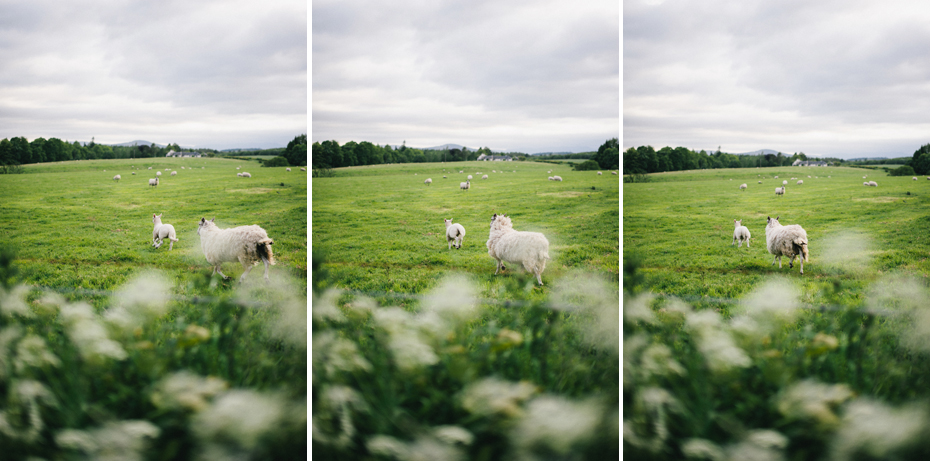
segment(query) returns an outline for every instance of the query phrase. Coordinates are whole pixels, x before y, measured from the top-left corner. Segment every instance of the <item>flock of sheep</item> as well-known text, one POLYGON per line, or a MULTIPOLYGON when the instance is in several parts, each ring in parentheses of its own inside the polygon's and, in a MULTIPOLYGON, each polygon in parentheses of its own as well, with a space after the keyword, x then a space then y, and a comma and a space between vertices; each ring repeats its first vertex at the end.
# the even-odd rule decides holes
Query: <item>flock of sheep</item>
MULTIPOLYGON (((223 262, 240 262, 244 271, 238 282, 243 282, 253 266, 261 262, 265 265, 264 280, 269 281, 269 265, 275 265, 272 249, 273 240, 269 238, 266 231, 257 225, 220 229, 214 222, 215 218, 208 221, 201 217, 197 232, 201 241, 201 248, 206 259, 213 268, 213 275, 218 273, 225 279, 230 278, 220 271, 223 262)), ((153 231, 152 246, 157 249, 167 240, 169 244, 169 251, 173 249, 173 243, 179 241, 173 225, 161 222, 162 214, 153 214, 152 221, 154 226, 153 231)), ((162 172, 157 170, 155 178, 149 180, 150 185, 157 186, 162 172)), ((238 177, 252 177, 249 173, 237 173, 238 177)), ((112 179, 118 182, 121 178, 119 174, 112 179)), ((171 172, 171 176, 176 176, 177 170, 171 172)), ((304 167, 300 171, 307 171, 304 167)))

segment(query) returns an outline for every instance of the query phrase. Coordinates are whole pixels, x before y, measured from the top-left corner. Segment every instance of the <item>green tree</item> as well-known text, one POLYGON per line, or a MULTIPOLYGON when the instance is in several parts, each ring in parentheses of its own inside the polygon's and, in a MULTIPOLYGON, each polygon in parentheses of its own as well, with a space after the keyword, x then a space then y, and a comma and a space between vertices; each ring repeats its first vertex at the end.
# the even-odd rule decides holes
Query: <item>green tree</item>
POLYGON ((358 144, 353 141, 349 141, 342 146, 341 149, 343 157, 343 166, 354 166, 359 165, 357 160, 357 156, 355 151, 358 144))
POLYGON ((926 175, 930 174, 930 143, 922 146, 915 152, 911 161, 911 166, 917 175, 926 175))
MULTIPOLYGON (((602 169, 613 170, 618 168, 619 164, 619 145, 618 138, 613 138, 608 140, 600 146, 597 153, 592 159, 598 163, 602 169)), ((654 169, 645 172, 652 172, 657 171, 658 165, 657 163, 653 165, 654 169)), ((650 146, 648 150, 652 151, 652 157, 655 157, 655 152, 650 146)))
POLYGON ((600 168, 599 164, 595 161, 590 159, 580 163, 575 163, 572 168, 577 171, 582 171, 599 170, 600 168))
POLYGON ((0 140, 0 165, 14 165, 19 163, 15 157, 14 158, 13 145, 9 139, 3 138, 5 139, 0 140))
MULTIPOLYGON (((297 166, 305 166, 308 164, 307 159, 307 138, 305 133, 296 137, 288 143, 283 155, 286 158, 290 165, 297 166)), ((327 164, 328 166, 335 167, 335 165, 327 164)), ((336 144, 337 150, 338 148, 338 144, 336 144)), ((314 154, 316 153, 314 149, 314 154)))
POLYGON ((889 172, 891 176, 915 176, 915 170, 911 166, 907 165, 902 166, 894 169, 889 172))
POLYGON ((262 162, 262 167, 286 167, 290 166, 286 158, 282 156, 276 156, 271 159, 262 162))

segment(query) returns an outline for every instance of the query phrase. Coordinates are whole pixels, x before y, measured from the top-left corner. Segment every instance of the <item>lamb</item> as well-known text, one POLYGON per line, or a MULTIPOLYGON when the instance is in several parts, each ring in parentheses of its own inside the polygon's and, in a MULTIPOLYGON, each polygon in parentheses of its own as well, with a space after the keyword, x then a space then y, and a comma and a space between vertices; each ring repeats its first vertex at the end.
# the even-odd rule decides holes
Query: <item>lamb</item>
POLYGON ((793 262, 795 257, 799 257, 800 267, 800 273, 803 274, 803 262, 809 261, 808 242, 806 231, 799 225, 782 226, 778 221, 779 217, 774 218, 768 217, 766 229, 766 239, 768 251, 775 256, 772 265, 774 265, 776 259, 779 263, 779 268, 782 267, 781 260, 781 256, 790 256, 789 268, 793 268, 793 262))
POLYGON ((460 183, 460 189, 465 190, 467 191, 470 187, 470 181, 468 181, 460 183))
POLYGON ((114 180, 118 182, 121 178, 122 177, 118 174, 114 176, 113 179, 114 180))
POLYGON ((218 273, 225 279, 229 278, 220 271, 222 262, 231 262, 240 261, 245 271, 240 277, 239 282, 243 282, 253 266, 260 262, 264 263, 265 268, 264 275, 265 282, 269 281, 268 266, 275 264, 271 246, 273 241, 261 227, 255 225, 224 229, 220 229, 214 222, 215 218, 208 221, 202 217, 197 232, 200 237, 202 250, 206 259, 214 268, 213 276, 218 273))
POLYGON ((495 275, 501 270, 505 269, 504 262, 522 264, 525 269, 535 275, 538 283, 542 287, 541 274, 545 270, 546 261, 551 259, 548 254, 549 242, 543 234, 536 232, 515 231, 512 226, 511 219, 505 215, 499 215, 495 214, 490 224, 489 238, 486 244, 489 255, 497 261, 497 268, 495 275))
POLYGON ((559 176, 554 176, 551 178, 555 181, 562 181, 562 178, 559 176))
POLYGON ((780 188, 775 188, 775 194, 778 195, 784 195, 786 189, 784 186, 780 188))
POLYGON ((748 185, 745 183, 744 183, 739 186, 739 187, 740 190, 744 190, 748 188, 748 185))
POLYGON ((747 227, 741 225, 741 220, 734 220, 735 228, 733 236, 733 244, 737 244, 738 240, 738 248, 741 248, 742 243, 745 241, 748 249, 750 247, 749 242, 751 236, 749 231, 747 227))
POLYGON ((169 238, 169 252, 173 247, 173 243, 179 241, 176 237, 176 233, 174 227, 170 224, 163 224, 161 221, 161 214, 157 215, 153 214, 153 222, 154 226, 153 231, 153 245, 156 249, 159 248, 165 238, 169 238))
POLYGON ((159 182, 159 179, 157 178, 153 178, 155 179, 149 179, 149 185, 152 186, 157 186, 159 182))
POLYGON ((803 180, 798 180, 797 183, 797 185, 801 185, 803 184, 803 180))
POLYGON ((432 179, 431 178, 427 178, 424 182, 424 184, 429 185, 427 186, 431 185, 432 181, 432 179))
POLYGON ((451 219, 444 219, 446 230, 447 241, 449 245, 450 250, 454 244, 456 249, 460 249, 464 239, 465 231, 464 227, 458 223, 453 224, 451 219))

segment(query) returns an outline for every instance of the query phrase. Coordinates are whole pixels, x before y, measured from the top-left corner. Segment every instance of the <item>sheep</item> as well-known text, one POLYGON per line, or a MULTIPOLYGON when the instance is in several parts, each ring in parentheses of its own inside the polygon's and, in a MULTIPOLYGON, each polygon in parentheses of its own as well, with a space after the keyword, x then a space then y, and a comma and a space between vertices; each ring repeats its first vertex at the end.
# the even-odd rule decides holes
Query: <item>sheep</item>
POLYGON ((783 184, 782 182, 783 185, 787 185, 788 181, 787 180, 783 180, 783 184))
POLYGON ((776 175, 775 177, 774 175, 774 179, 778 179, 780 177, 776 175))
POLYGON ((176 233, 174 227, 170 224, 163 224, 160 217, 164 214, 155 215, 153 212, 153 222, 154 226, 153 231, 153 240, 152 247, 159 248, 166 237, 169 241, 169 252, 173 247, 173 243, 179 241, 176 237, 176 233))
POLYGON ((431 178, 427 178, 424 182, 424 184, 429 185, 427 186, 431 185, 432 181, 432 179, 431 178))
POLYGON ((599 171, 598 170, 597 175, 602 175, 602 173, 603 172, 599 171))
POLYGON ((242 173, 237 173, 237 177, 242 177, 242 173))
POLYGON ((482 179, 488 179, 488 175, 486 174, 482 176, 482 179))
POLYGON ((156 171, 156 176, 159 176, 163 173, 160 171, 156 171))
POLYGON ((561 183, 562 179, 560 176, 554 176, 551 178, 555 181, 560 181, 561 183))
POLYGON ((443 175, 443 179, 447 179, 447 176, 445 175, 443 175))
POLYGON ((551 175, 549 178, 548 176, 548 180, 551 180, 549 181, 553 180, 553 178, 551 175))
POLYGON ((152 169, 151 165, 149 168, 148 166, 148 170, 151 170, 152 169))
POLYGON ((468 181, 460 183, 460 189, 465 190, 467 191, 470 187, 470 181, 468 181))
POLYGON ((784 186, 780 188, 775 188, 775 194, 778 195, 784 195, 786 189, 784 186))
POLYGON ((243 172, 241 175, 246 178, 251 178, 251 174, 247 172, 243 172))
POLYGON ((798 180, 797 183, 797 185, 801 185, 803 184, 803 180, 798 180))
POLYGON ((449 219, 443 219, 446 227, 446 235, 450 250, 454 245, 456 249, 460 249, 464 239, 465 231, 464 227, 458 223, 453 224, 451 218, 449 219))
POLYGON ((306 169, 307 168, 302 167, 301 166, 300 171, 304 171, 305 173, 306 169))
POLYGON ((618 172, 616 171, 612 171, 610 172, 614 175, 618 175, 618 172))
POLYGON ((130 174, 135 175, 136 175, 136 172, 133 172, 130 174))
POLYGON ((758 184, 762 184, 762 181, 758 181, 758 184))
POLYGON ((495 215, 491 218, 489 238, 486 244, 489 255, 497 261, 497 268, 495 275, 501 270, 506 269, 503 262, 522 264, 525 270, 534 274, 540 286, 542 286, 541 275, 545 268, 547 260, 551 259, 548 254, 549 242, 542 233, 535 232, 515 231, 512 226, 511 219, 505 215, 495 215))
POLYGON ((267 236, 266 231, 257 225, 234 227, 236 228, 221 229, 214 223, 215 218, 208 221, 202 217, 197 232, 200 237, 202 250, 206 259, 214 267, 213 275, 218 273, 225 279, 230 278, 221 272, 221 263, 239 261, 245 270, 239 279, 239 283, 243 282, 253 266, 260 262, 264 263, 265 268, 264 275, 265 282, 269 281, 268 271, 269 265, 275 265, 272 249, 273 240, 267 236))
POLYGON ((792 268, 795 257, 799 257, 800 267, 800 274, 803 274, 803 263, 809 260, 808 240, 806 232, 800 225, 796 225, 782 226, 778 221, 779 217, 774 218, 768 217, 766 229, 766 240, 768 251, 775 256, 772 265, 774 265, 777 259, 780 268, 782 267, 781 260, 781 256, 790 257, 789 264, 789 268, 792 268))
POLYGON ((113 179, 114 180, 118 182, 121 178, 122 177, 118 174, 114 176, 113 179))
POLYGON ((291 172, 291 167, 290 169, 289 167, 285 169, 287 173, 288 172, 291 172))
POLYGON ((473 176, 472 175, 468 175, 467 178, 467 180, 469 180, 473 179, 473 176))
POLYGON ((869 182, 863 182, 864 187, 865 186, 869 186, 870 185, 869 182))
POLYGON ((159 180, 157 177, 153 179, 149 179, 149 185, 152 186, 157 186, 159 182, 159 180))
POLYGON ((873 187, 877 187, 877 183, 874 181, 870 181, 869 180, 868 185, 873 187))
POLYGON ((745 241, 748 249, 750 247, 749 242, 751 235, 747 227, 742 225, 741 224, 741 220, 734 220, 735 228, 733 236, 733 244, 737 244, 738 240, 738 248, 741 248, 742 243, 745 241))
POLYGON ((916 177, 912 177, 912 180, 916 181, 919 179, 916 177))
POLYGON ((744 190, 748 188, 748 185, 745 183, 744 183, 739 186, 739 187, 740 190, 744 190))
POLYGON ((176 176, 177 175, 177 171, 172 171, 170 175, 172 176, 176 176))

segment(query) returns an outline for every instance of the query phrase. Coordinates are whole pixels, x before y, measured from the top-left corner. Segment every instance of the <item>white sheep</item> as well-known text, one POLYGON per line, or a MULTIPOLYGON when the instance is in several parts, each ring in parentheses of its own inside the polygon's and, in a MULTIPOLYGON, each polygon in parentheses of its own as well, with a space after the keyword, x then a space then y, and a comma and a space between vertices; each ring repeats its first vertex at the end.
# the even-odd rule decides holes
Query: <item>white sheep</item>
POLYGON ((919 179, 916 177, 912 177, 912 180, 916 181, 919 179))
POLYGON ((775 194, 778 195, 784 195, 786 189, 784 186, 780 188, 775 188, 775 194))
POLYGON ((136 175, 136 172, 133 172, 130 174, 135 175, 136 175))
POLYGON ((877 183, 874 181, 870 181, 869 180, 868 185, 873 187, 877 187, 877 183))
POLYGON ((803 184, 803 180, 798 180, 797 183, 797 185, 801 185, 803 184))
POLYGON ((447 179, 447 176, 445 175, 443 175, 443 179, 447 179))
POLYGON ((467 191, 470 187, 470 181, 468 181, 460 183, 460 189, 465 190, 467 191))
POLYGON ((153 178, 155 179, 149 179, 149 185, 152 186, 157 186, 159 182, 159 179, 157 178, 153 178))
POLYGON ((482 179, 488 179, 488 175, 486 174, 482 176, 482 179))
POLYGON ((553 180, 553 178, 551 175, 549 178, 548 176, 548 180, 551 180, 549 181, 553 180))
POLYGON ((249 178, 251 177, 251 174, 247 172, 243 172, 242 175, 242 177, 249 178))
POLYGON ((149 168, 148 166, 148 170, 151 170, 152 169, 151 165, 149 168))
POLYGON ((153 242, 152 244, 156 249, 159 248, 165 238, 169 239, 169 252, 173 247, 173 243, 179 241, 176 237, 176 233, 174 227, 170 224, 163 224, 161 221, 162 214, 157 215, 153 214, 153 222, 154 226, 153 231, 153 242))
POLYGON ((742 225, 740 220, 734 220, 735 228, 733 236, 733 244, 738 244, 738 248, 741 248, 742 243, 745 241, 748 249, 750 247, 749 242, 751 235, 747 227, 742 225))
POLYGON ((781 260, 782 256, 790 257, 789 264, 789 268, 792 268, 795 257, 799 257, 800 267, 800 273, 803 274, 803 262, 809 261, 808 240, 806 232, 800 225, 796 225, 782 226, 778 221, 779 217, 774 218, 768 217, 766 229, 766 240, 768 251, 775 256, 772 265, 774 265, 777 259, 780 268, 782 267, 781 260))
POLYGON ((778 179, 780 177, 776 175, 775 177, 774 175, 774 179, 778 179))
POLYGON ((599 171, 598 170, 597 175, 602 175, 602 173, 603 172, 599 171))
POLYGON ((170 175, 171 176, 175 176, 177 175, 177 171, 172 171, 170 175))
POLYGON ((869 186, 870 185, 869 182, 863 182, 864 187, 865 186, 869 186))
POLYGON ((222 262, 241 262, 245 272, 240 276, 239 283, 243 282, 253 266, 259 262, 263 262, 265 267, 264 278, 268 282, 268 265, 275 265, 271 246, 273 241, 262 228, 256 225, 235 227, 236 228, 221 229, 214 223, 215 217, 209 221, 202 217, 197 232, 200 237, 202 250, 206 259, 214 268, 213 274, 219 273, 225 280, 229 278, 220 271, 222 262))
POLYGON ((467 180, 469 180, 473 179, 473 176, 472 175, 468 175, 467 178, 467 180))
POLYGON ((163 173, 160 171, 156 171, 156 176, 159 176, 163 173))
POLYGON ((744 190, 748 188, 748 185, 745 183, 744 183, 739 186, 739 187, 740 190, 744 190))
POLYGON ((454 245, 456 249, 460 249, 465 235, 465 229, 460 223, 452 223, 452 219, 443 219, 446 227, 446 235, 450 250, 454 245))
POLYGON ((562 178, 559 176, 554 176, 551 178, 555 181, 562 181, 562 178))
POLYGON ((787 180, 783 180, 783 185, 787 185, 788 181, 787 180))
POLYGON ((237 173, 237 177, 242 177, 242 173, 237 173))
POLYGON ((762 184, 762 181, 758 181, 758 184, 762 184))
POLYGON ((515 231, 512 226, 511 219, 505 215, 494 214, 490 226, 489 238, 486 244, 489 255, 497 261, 497 268, 495 275, 501 270, 505 269, 504 262, 522 264, 525 270, 534 274, 540 286, 543 285, 540 274, 545 270, 546 261, 551 259, 548 254, 549 242, 543 234, 536 232, 515 231))
POLYGON ((113 179, 114 180, 118 182, 121 178, 122 177, 118 174, 114 176, 113 179))
POLYGON ((619 174, 615 171, 611 171, 611 172, 613 175, 617 175, 619 174))
POLYGON ((286 168, 286 172, 291 172, 291 168, 287 167, 289 168, 286 168))
POLYGON ((301 166, 300 171, 304 171, 305 173, 306 169, 307 168, 302 167, 301 166))
POLYGON ((431 178, 427 178, 424 182, 424 184, 429 185, 427 186, 431 185, 432 181, 432 179, 431 178))

